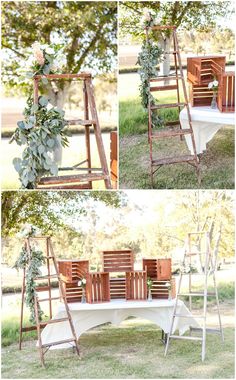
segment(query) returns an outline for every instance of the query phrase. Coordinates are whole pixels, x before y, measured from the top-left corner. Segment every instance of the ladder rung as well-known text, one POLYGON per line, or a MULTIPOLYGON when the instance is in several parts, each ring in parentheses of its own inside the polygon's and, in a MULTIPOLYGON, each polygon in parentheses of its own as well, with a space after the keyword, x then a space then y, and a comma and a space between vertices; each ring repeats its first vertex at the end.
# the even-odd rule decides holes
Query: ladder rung
POLYGON ((206 253, 202 252, 190 252, 185 254, 186 257, 190 256, 194 256, 198 255, 199 256, 206 255, 206 253))
POLYGON ((51 286, 37 286, 39 287, 35 287, 35 290, 36 292, 47 291, 51 289, 51 286))
POLYGON ((151 109, 152 110, 166 108, 173 108, 181 106, 186 106, 187 104, 188 103, 184 103, 180 102, 182 103, 172 103, 162 104, 154 105, 150 107, 151 109))
MULTIPOLYGON (((203 296, 204 298, 204 293, 200 292, 190 292, 188 293, 179 293, 178 296, 203 296)), ((215 296, 215 293, 213 292, 209 292, 208 291, 207 296, 215 296)))
POLYGON ((56 257, 52 256, 45 256, 46 259, 54 259, 56 257))
MULTIPOLYGON (((221 330, 212 328, 206 328, 206 332, 209 333, 217 333, 221 334, 221 330)), ((195 327, 191 327, 190 325, 190 329, 191 331, 202 332, 203 330, 203 328, 197 327, 199 328, 195 327)))
POLYGON ((66 120, 66 123, 69 125, 75 125, 90 126, 96 124, 96 121, 94 120, 87 120, 79 119, 75 119, 73 120, 66 120))
POLYGON ((51 275, 39 276, 34 279, 36 280, 49 279, 53 278, 57 278, 57 280, 59 276, 57 274, 53 274, 51 275))
POLYGON ((66 343, 75 342, 75 339, 73 338, 70 339, 62 340, 61 341, 53 342, 45 344, 44 344, 40 347, 44 348, 53 346, 66 343))
POLYGON ((89 174, 69 175, 61 176, 49 177, 45 177, 41 178, 38 184, 41 185, 59 184, 85 182, 102 180, 110 178, 109 177, 109 176, 102 173, 91 173, 89 174))
POLYGON ((204 316, 200 316, 186 315, 178 314, 174 314, 174 317, 185 318, 201 319, 202 319, 206 318, 204 316))
POLYGON ((162 91, 173 90, 177 90, 178 86, 177 88, 177 85, 164 85, 166 86, 162 86, 150 87, 150 91, 152 92, 157 91, 162 91))
POLYGON ((202 341, 202 338, 200 337, 184 336, 172 335, 170 335, 170 338, 175 339, 190 340, 202 341))
POLYGON ((183 79, 184 77, 180 75, 170 75, 168 76, 161 76, 152 78, 151 77, 149 81, 151 82, 160 81, 171 79, 183 79))
POLYGON ((187 162, 192 161, 196 161, 196 160, 195 156, 191 155, 187 155, 185 156, 173 157, 161 159, 155 160, 152 161, 152 165, 155 166, 170 164, 177 163, 187 162))
POLYGON ((177 49, 176 51, 172 50, 174 51, 166 52, 164 53, 166 54, 177 54, 178 53, 177 49))
POLYGON ((62 322, 70 320, 69 319, 67 316, 66 318, 54 319, 47 321, 46 321, 42 323, 40 323, 40 325, 43 324, 50 324, 62 322))
POLYGON ((177 129, 175 130, 169 130, 157 131, 151 135, 151 139, 152 138, 156 139, 154 138, 170 137, 179 136, 187 134, 191 134, 192 133, 191 129, 181 129, 177 130, 177 129))
POLYGON ((36 301, 40 302, 51 301, 60 299, 60 297, 52 297, 50 298, 39 299, 36 301))

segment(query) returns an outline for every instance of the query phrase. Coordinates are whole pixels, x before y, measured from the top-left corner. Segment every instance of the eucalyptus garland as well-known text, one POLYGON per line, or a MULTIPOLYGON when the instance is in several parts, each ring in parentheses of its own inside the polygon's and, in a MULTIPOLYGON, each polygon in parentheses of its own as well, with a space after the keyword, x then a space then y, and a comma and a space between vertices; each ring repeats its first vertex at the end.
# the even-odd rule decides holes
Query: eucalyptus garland
MULTIPOLYGON (((158 63, 159 63, 163 56, 163 50, 156 44, 150 39, 143 42, 141 51, 138 56, 138 60, 137 63, 140 67, 139 74, 140 74, 141 84, 139 88, 140 90, 141 102, 144 108, 148 110, 148 104, 152 105, 151 106, 156 104, 156 101, 150 91, 149 79, 158 75, 157 68, 158 63)), ((163 120, 159 117, 157 113, 152 112, 152 127, 159 127, 163 126, 163 120)))
MULTIPOLYGON (((25 292, 26 296, 25 301, 30 310, 30 321, 35 324, 35 302, 34 300, 36 283, 34 278, 41 275, 40 267, 45 263, 45 259, 43 255, 43 252, 31 246, 29 251, 23 246, 14 266, 17 270, 22 269, 26 269, 26 287, 25 292)), ((42 320, 43 313, 39 305, 38 306, 39 313, 38 314, 39 320, 42 320)))
MULTIPOLYGON (((24 120, 18 122, 17 127, 10 141, 14 141, 19 145, 26 145, 21 158, 14 158, 13 163, 15 169, 18 173, 22 188, 33 189, 42 175, 58 175, 58 167, 56 162, 53 158, 53 152, 62 145, 63 147, 68 146, 67 131, 64 129, 67 124, 64 118, 65 112, 57 107, 49 106, 49 99, 45 96, 40 96, 38 100, 38 104, 34 104, 31 94, 27 100, 27 104, 24 110, 24 120)), ((40 46, 37 42, 32 46, 35 60, 31 67, 31 71, 27 71, 25 75, 29 79, 39 74, 44 75, 56 72, 59 63, 55 60, 62 56, 48 45, 40 46)), ((49 83, 45 76, 42 79, 44 84, 49 83)))

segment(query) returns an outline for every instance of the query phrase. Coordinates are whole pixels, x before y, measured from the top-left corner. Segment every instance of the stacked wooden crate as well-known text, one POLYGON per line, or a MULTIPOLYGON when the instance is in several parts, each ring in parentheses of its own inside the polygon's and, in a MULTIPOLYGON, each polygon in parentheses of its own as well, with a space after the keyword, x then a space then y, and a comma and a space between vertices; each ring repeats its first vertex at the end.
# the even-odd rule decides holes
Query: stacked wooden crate
POLYGON ((187 58, 187 78, 189 82, 190 94, 190 101, 192 106, 210 106, 213 95, 213 90, 208 88, 208 84, 216 78, 219 83, 217 95, 217 101, 218 107, 221 112, 234 112, 235 108, 235 72, 225 72, 225 56, 204 56, 202 57, 197 57, 187 58))
POLYGON ((82 291, 82 287, 78 287, 78 281, 83 278, 86 278, 86 275, 89 271, 89 260, 58 260, 58 267, 65 291, 67 300, 67 302, 77 302, 81 301, 82 291))
POLYGON ((151 291, 153 299, 167 299, 169 295, 168 289, 166 285, 167 282, 170 282, 171 286, 171 294, 174 299, 176 295, 175 280, 172 276, 171 271, 171 258, 161 259, 147 259, 143 258, 143 270, 145 270, 147 274, 147 278, 151 278, 153 282, 151 291))

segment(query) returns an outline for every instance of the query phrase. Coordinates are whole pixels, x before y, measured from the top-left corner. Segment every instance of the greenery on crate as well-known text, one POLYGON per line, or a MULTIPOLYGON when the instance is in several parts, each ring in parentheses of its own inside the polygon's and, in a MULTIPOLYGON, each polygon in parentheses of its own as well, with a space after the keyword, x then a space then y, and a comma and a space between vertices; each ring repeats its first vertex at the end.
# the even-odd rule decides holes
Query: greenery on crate
MULTIPOLYGON (((64 111, 53 106, 49 107, 49 99, 45 96, 40 96, 38 100, 38 104, 34 104, 31 94, 27 100, 27 105, 24 111, 25 120, 17 122, 17 127, 10 142, 15 141, 19 145, 26 145, 21 158, 14 158, 13 162, 15 169, 19 174, 19 178, 21 182, 22 188, 33 189, 41 176, 46 175, 58 175, 58 170, 57 162, 53 158, 53 154, 61 145, 64 147, 68 145, 67 132, 65 129, 66 123, 64 119, 64 111)), ((27 78, 32 78, 36 75, 45 75, 56 72, 60 66, 59 59, 63 63, 61 52, 56 51, 51 47, 47 45, 40 46, 37 42, 33 45, 34 61, 30 70, 25 73, 27 78)), ((42 80, 44 84, 48 83, 47 77, 43 77, 42 80)))
MULTIPOLYGON (((141 51, 138 56, 137 66, 138 65, 140 66, 139 73, 141 81, 140 90, 141 101, 143 106, 147 111, 149 103, 152 106, 156 104, 156 101, 150 91, 149 83, 149 79, 158 75, 157 66, 164 56, 164 52, 162 48, 159 47, 155 41, 150 38, 148 40, 144 40, 142 46, 141 51)), ((152 112, 152 128, 156 127, 160 128, 164 123, 162 119, 157 113, 152 112)), ((155 25, 152 17, 149 13, 148 18, 144 23, 144 27, 148 27, 155 25)))
MULTIPOLYGON (((42 251, 31 245, 27 250, 25 246, 23 246, 14 266, 17 270, 22 269, 26 271, 26 282, 25 295, 26 293, 25 301, 30 310, 30 321, 35 324, 35 310, 34 306, 35 306, 34 300, 35 290, 36 285, 35 278, 36 277, 41 275, 41 269, 40 271, 41 266, 45 263, 45 259, 42 251)), ((34 236, 38 233, 35 227, 28 225, 22 230, 21 236, 28 237, 34 236)), ((39 312, 38 315, 40 320, 42 320, 43 312, 38 304, 38 308, 39 312)))

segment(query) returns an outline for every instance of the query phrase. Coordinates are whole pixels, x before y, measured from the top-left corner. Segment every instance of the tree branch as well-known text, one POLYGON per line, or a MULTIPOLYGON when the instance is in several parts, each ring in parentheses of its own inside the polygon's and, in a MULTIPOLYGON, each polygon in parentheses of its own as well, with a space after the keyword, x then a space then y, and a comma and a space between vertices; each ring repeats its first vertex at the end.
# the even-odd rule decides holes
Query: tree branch
POLYGON ((12 51, 19 56, 23 58, 25 58, 27 57, 23 54, 19 52, 13 48, 3 43, 2 42, 2 47, 6 48, 12 51))

